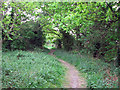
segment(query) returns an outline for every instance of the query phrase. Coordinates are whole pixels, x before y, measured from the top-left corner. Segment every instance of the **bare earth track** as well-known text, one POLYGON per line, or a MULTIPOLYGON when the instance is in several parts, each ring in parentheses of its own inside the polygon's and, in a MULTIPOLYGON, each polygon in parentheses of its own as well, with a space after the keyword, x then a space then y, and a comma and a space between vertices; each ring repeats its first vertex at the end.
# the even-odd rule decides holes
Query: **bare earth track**
MULTIPOLYGON (((80 76, 80 74, 79 73, 73 65, 71 65, 68 63, 62 60, 57 58, 65 67, 66 69, 67 67, 67 72, 65 77, 66 81, 65 83, 64 81, 64 88, 86 88, 86 82, 84 78, 80 76)), ((53 52, 56 50, 51 50, 50 53, 47 54, 49 54, 55 57, 57 56, 53 55, 53 52)))

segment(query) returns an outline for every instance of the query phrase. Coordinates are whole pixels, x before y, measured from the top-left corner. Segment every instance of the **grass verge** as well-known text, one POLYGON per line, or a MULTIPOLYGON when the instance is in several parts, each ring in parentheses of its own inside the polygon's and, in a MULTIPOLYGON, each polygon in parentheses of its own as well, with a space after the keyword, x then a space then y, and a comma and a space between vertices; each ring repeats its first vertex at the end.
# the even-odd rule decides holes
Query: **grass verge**
MULTIPOLYGON (((19 88, 57 88, 62 87, 62 83, 64 74, 64 69, 61 64, 61 63, 56 60, 53 56, 51 56, 44 52, 44 50, 40 50, 36 49, 35 51, 23 51, 19 50, 13 51, 3 52, 2 55, 2 87, 5 88, 14 88, 12 87, 19 88)), ((47 51, 46 49, 45 51, 47 51)))

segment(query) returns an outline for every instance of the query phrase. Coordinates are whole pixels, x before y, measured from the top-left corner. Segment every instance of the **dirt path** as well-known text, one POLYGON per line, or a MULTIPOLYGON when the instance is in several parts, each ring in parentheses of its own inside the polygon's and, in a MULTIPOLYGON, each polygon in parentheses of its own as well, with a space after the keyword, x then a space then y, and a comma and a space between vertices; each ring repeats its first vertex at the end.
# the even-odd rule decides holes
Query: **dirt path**
MULTIPOLYGON (((80 76, 79 72, 78 72, 74 66, 62 60, 57 58, 67 69, 67 72, 65 77, 66 81, 65 83, 64 81, 64 88, 86 88, 86 83, 84 78, 80 76)), ((56 50, 51 50, 50 53, 47 53, 54 56, 55 57, 57 56, 53 55, 53 52, 56 50)))

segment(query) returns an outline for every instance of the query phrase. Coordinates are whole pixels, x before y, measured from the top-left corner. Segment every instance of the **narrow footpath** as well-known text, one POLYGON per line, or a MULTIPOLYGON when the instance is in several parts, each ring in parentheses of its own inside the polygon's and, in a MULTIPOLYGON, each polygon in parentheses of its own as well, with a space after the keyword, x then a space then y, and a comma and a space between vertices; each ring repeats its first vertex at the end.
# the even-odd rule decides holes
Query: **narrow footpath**
MULTIPOLYGON (((80 74, 73 65, 72 65, 68 63, 63 60, 57 58, 63 65, 66 69, 67 67, 67 71, 65 77, 66 80, 63 84, 65 89, 66 88, 86 88, 86 82, 84 78, 80 76, 80 74)), ((49 54, 55 57, 55 58, 57 57, 53 54, 55 51, 56 50, 52 50, 47 54, 49 54)))

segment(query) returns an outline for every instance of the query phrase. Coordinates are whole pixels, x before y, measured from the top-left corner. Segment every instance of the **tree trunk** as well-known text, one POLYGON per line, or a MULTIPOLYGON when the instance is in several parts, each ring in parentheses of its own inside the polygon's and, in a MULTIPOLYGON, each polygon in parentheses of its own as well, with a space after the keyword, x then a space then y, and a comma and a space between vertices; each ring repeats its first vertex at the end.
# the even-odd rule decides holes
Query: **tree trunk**
MULTIPOLYGON (((120 14, 118 14, 118 23, 117 36, 118 37, 117 44, 117 50, 118 48, 117 55, 117 67, 119 67, 120 65, 120 29, 119 31, 120 27, 120 14)), ((120 7, 118 11, 119 13, 120 11, 120 7)))

